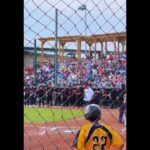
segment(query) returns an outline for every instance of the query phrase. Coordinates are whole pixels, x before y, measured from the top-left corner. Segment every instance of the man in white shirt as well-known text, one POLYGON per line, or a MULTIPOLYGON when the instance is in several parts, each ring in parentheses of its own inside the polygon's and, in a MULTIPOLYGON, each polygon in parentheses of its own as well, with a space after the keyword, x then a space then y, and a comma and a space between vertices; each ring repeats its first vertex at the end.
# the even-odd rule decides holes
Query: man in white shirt
POLYGON ((90 104, 90 103, 92 100, 94 95, 94 91, 93 90, 89 85, 88 83, 85 83, 84 88, 84 92, 83 105, 85 106, 89 104, 90 104))

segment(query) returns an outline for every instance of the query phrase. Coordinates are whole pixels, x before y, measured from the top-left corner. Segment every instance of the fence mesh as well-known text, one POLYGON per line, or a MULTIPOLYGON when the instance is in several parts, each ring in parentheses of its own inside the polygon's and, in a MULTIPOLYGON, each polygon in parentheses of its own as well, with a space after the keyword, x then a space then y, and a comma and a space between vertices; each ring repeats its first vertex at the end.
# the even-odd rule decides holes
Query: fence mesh
POLYGON ((39 0, 25 0, 24 3, 24 149, 49 150, 68 150, 73 149, 72 144, 76 134, 80 127, 85 124, 84 111, 85 87, 87 83, 93 89, 94 93, 91 103, 96 103, 101 107, 102 115, 100 122, 107 124, 110 126, 120 134, 125 144, 123 149, 126 150, 126 119, 124 119, 126 100, 126 0, 39 0), (58 52, 58 57, 56 62, 56 49, 58 52), (56 8, 59 14, 56 16, 56 8), (55 39, 57 40, 57 49, 56 47, 55 39), (56 28, 56 18, 58 23, 56 28), (57 30, 57 38, 56 37, 56 30, 57 30))

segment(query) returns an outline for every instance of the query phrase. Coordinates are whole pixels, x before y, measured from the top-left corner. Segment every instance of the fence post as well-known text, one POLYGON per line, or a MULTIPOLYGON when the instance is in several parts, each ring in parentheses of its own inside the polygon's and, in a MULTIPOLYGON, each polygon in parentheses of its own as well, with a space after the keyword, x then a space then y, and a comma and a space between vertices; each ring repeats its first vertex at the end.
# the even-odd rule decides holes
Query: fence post
POLYGON ((54 81, 54 85, 57 86, 57 74, 58 60, 58 52, 57 45, 58 37, 57 39, 58 25, 58 11, 59 10, 55 9, 55 62, 54 60, 55 68, 54 81))

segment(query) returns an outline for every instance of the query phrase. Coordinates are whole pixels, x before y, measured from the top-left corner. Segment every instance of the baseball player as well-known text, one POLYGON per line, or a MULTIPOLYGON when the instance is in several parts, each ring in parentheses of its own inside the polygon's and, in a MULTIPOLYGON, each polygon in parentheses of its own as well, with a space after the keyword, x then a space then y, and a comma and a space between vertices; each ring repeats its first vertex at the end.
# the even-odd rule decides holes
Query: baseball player
POLYGON ((91 103, 93 99, 94 93, 93 89, 90 87, 88 83, 85 83, 84 88, 84 92, 83 105, 86 106, 91 103))
POLYGON ((109 126, 105 124, 99 123, 99 121, 101 118, 101 111, 99 106, 95 104, 89 104, 91 105, 87 105, 85 109, 85 113, 84 115, 86 120, 87 120, 90 122, 81 127, 81 128, 77 133, 73 142, 73 146, 75 149, 76 150, 110 150, 110 148, 114 148, 117 150, 121 150, 123 147, 123 142, 120 136, 109 126))

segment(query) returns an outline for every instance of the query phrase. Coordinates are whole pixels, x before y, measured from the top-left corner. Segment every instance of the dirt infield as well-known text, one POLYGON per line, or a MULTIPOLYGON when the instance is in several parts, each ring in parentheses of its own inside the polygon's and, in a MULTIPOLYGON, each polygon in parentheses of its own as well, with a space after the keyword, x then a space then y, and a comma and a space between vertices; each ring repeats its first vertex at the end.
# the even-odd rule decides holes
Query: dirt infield
MULTIPOLYGON (((72 141, 73 141, 75 133, 77 132, 80 127, 86 123, 85 119, 82 117, 79 118, 66 121, 65 120, 61 122, 55 123, 46 123, 38 124, 40 123, 32 124, 25 124, 24 127, 24 149, 27 150, 71 150, 72 141)), ((123 149, 124 150, 126 149, 126 133, 121 130, 125 127, 117 121, 118 119, 118 110, 107 109, 103 109, 102 112, 102 117, 101 122, 103 122, 109 125, 119 133, 125 142, 125 145, 123 149)))

